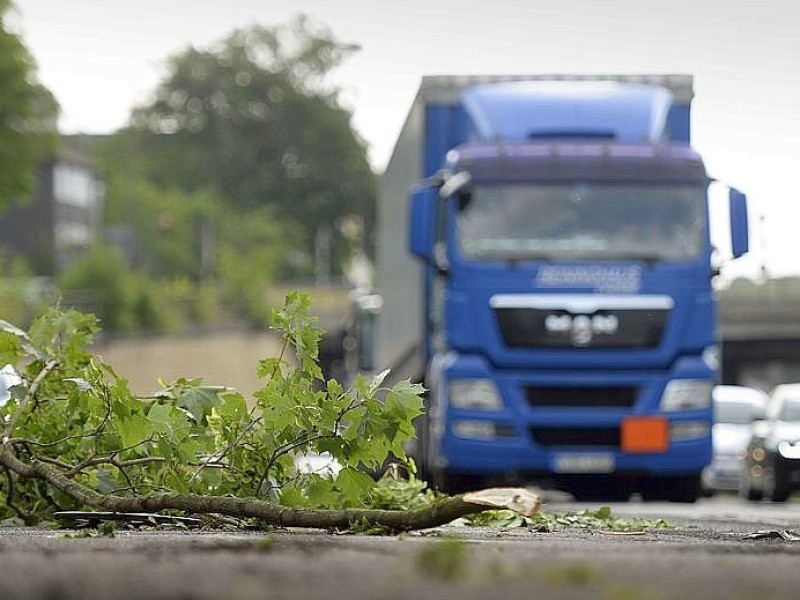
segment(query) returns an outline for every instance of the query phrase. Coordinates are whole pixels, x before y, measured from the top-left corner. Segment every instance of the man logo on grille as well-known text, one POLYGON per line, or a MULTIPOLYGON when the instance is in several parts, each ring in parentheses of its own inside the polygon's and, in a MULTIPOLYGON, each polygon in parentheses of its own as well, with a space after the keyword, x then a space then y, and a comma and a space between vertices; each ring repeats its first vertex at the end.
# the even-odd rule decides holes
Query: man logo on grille
POLYGON ((572 345, 578 347, 585 347, 590 345, 595 335, 611 335, 617 332, 619 328, 619 318, 613 315, 596 314, 591 316, 587 315, 551 314, 544 319, 545 330, 549 333, 568 334, 572 345))

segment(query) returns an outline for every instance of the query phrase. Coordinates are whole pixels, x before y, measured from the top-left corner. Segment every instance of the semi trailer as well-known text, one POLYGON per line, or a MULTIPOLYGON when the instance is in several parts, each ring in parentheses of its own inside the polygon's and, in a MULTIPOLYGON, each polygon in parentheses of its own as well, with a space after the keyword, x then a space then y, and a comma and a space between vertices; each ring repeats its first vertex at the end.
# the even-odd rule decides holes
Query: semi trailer
MULTIPOLYGON (((362 296, 360 366, 425 383, 427 391, 425 414, 419 418, 417 446, 412 451, 422 472, 439 488, 450 491, 499 482, 538 482, 569 490, 580 498, 597 494, 623 498, 636 491, 645 497, 694 502, 700 491, 700 474, 711 459, 712 388, 719 378, 714 283, 721 261, 710 234, 709 191, 720 185, 708 175, 702 158, 691 144, 692 76, 686 75, 603 76, 424 76, 379 186, 375 292, 362 296)), ((747 197, 734 188, 725 188, 731 258, 743 255, 748 249, 747 197)))

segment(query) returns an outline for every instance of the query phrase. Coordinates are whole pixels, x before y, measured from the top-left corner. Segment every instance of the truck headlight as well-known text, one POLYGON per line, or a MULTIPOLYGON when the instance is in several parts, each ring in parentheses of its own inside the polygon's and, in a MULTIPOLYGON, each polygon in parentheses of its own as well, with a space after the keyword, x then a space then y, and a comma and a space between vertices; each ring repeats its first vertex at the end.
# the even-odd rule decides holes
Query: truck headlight
POLYGON ((457 437, 468 439, 489 441, 493 440, 515 438, 517 435, 516 429, 512 426, 504 423, 497 423, 485 420, 469 419, 460 419, 453 421, 451 428, 452 433, 457 437))
POLYGON ((711 430, 710 426, 707 422, 701 421, 676 421, 671 424, 670 429, 670 440, 675 441, 698 439, 706 437, 710 434, 711 430))
POLYGON ((711 397, 713 385, 712 381, 701 379, 677 379, 669 382, 666 387, 661 397, 660 404, 661 411, 673 411, 703 409, 711 407, 711 397))
POLYGON ((502 407, 502 402, 498 391, 494 383, 488 379, 458 379, 450 381, 449 392, 450 407, 462 409, 492 411, 500 410, 502 407))
POLYGON ((470 420, 458 420, 453 422, 452 427, 453 434, 458 437, 468 439, 485 440, 487 441, 496 439, 497 435, 494 423, 488 421, 470 420))

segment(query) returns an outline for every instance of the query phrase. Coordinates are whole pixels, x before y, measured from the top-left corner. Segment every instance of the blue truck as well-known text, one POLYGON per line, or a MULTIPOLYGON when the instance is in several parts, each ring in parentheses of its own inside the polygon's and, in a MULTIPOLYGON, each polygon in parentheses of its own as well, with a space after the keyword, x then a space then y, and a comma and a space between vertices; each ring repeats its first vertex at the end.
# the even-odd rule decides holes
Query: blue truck
MULTIPOLYGON (((690 142, 693 83, 691 75, 643 75, 639 76, 430 76, 423 79, 379 186, 376 267, 378 293, 362 297, 374 319, 363 326, 375 336, 360 348, 364 366, 425 383, 428 392, 414 455, 421 470, 440 490, 453 491, 492 483, 537 482, 570 491, 580 498, 642 496, 690 503, 699 496, 701 471, 711 461, 712 389, 718 374, 714 280, 721 262, 710 236, 709 191, 715 184, 690 142)), ((734 188, 724 188, 732 258, 748 252, 747 198, 734 188)))

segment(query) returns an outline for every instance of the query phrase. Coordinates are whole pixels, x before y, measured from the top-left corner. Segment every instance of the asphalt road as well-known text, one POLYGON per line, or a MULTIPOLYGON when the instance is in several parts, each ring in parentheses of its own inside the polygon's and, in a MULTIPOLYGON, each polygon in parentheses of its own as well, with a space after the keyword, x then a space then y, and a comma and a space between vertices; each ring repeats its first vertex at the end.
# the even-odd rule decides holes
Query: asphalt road
MULTIPOLYGON (((610 505, 618 517, 667 518, 674 527, 618 535, 577 528, 545 533, 520 528, 507 530, 446 527, 402 536, 344 536, 315 531, 280 531, 265 533, 184 532, 166 530, 118 532, 112 537, 83 537, 73 531, 0 529, 0 599, 9 599, 203 599, 287 598, 295 599, 492 598, 638 599, 705 598, 747 599, 800 597, 800 542, 779 538, 750 539, 749 534, 762 530, 778 532, 800 528, 800 504, 748 504, 731 497, 703 500, 693 505, 630 502, 610 505)), ((600 505, 550 501, 543 508, 549 512, 578 511, 600 505)))

